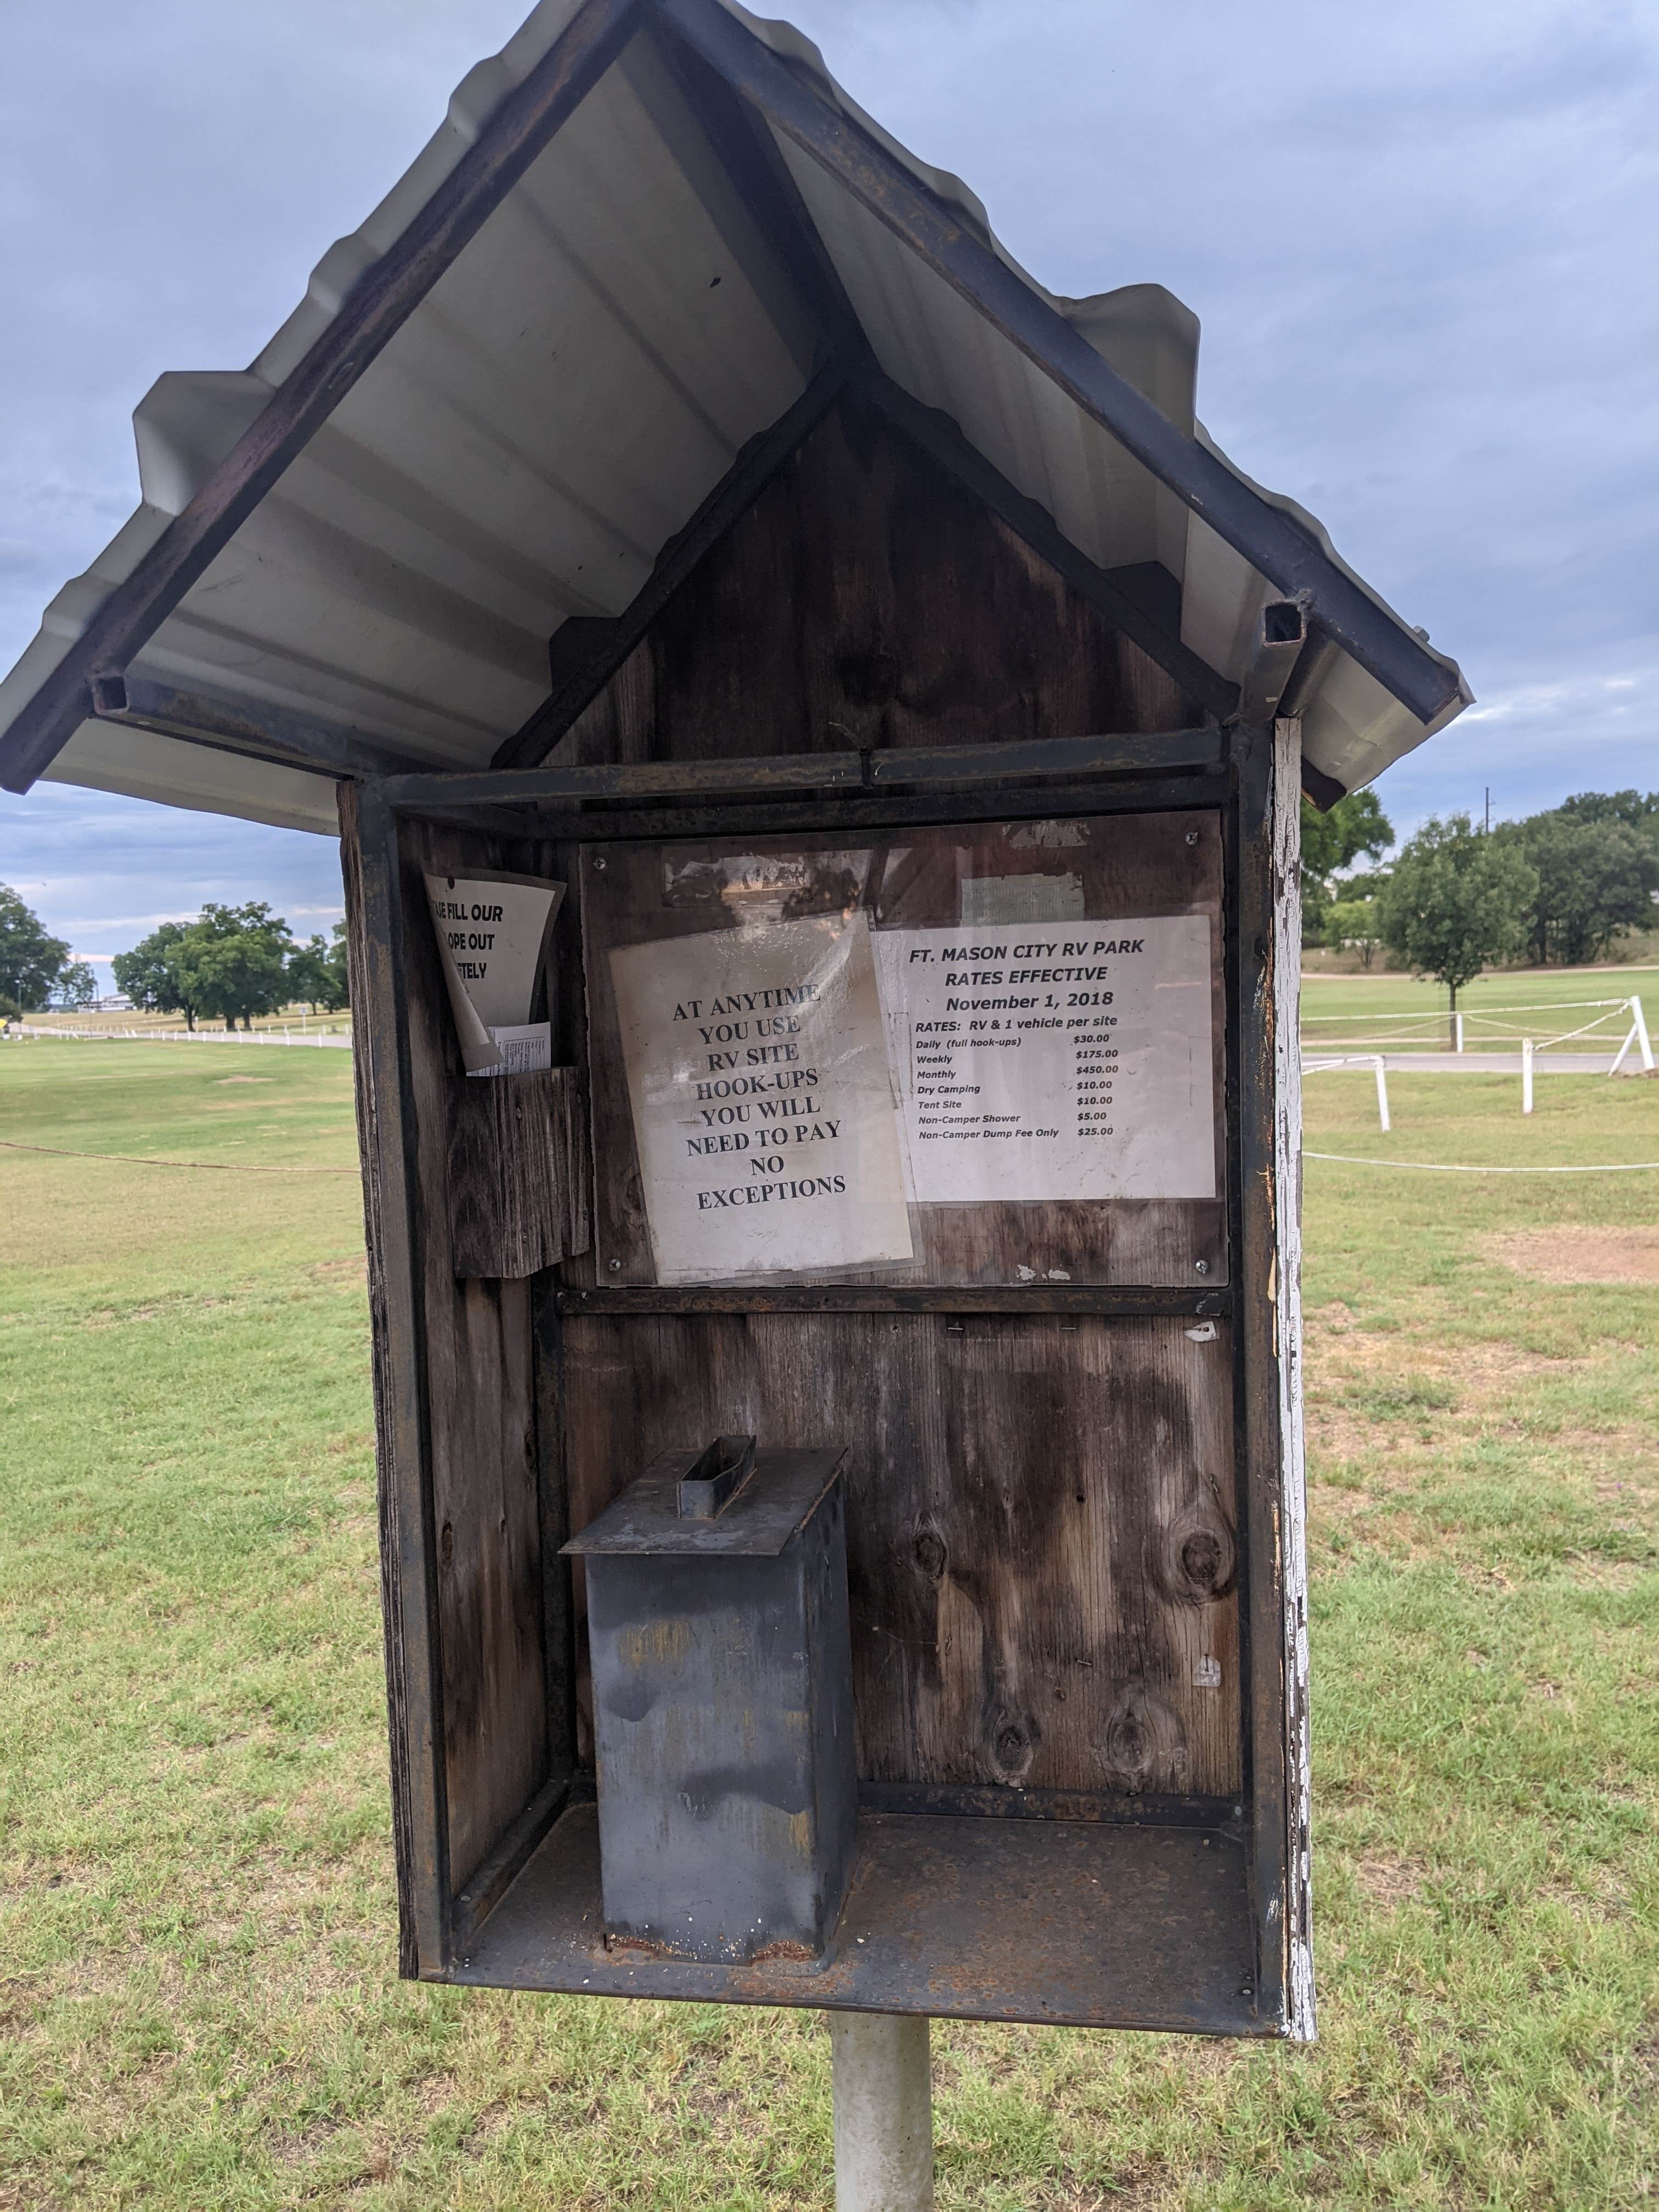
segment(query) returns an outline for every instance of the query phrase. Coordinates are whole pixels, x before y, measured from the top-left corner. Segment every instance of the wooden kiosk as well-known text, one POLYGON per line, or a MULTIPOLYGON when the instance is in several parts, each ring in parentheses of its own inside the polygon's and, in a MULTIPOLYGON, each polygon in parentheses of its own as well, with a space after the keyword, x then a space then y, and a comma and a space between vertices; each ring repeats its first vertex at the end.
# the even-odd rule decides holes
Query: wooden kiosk
POLYGON ((1461 677, 1340 562, 1317 523, 1236 472, 1194 421, 1194 320, 1156 286, 1058 301, 1011 264, 965 188, 916 162, 850 103, 799 35, 709 0, 551 0, 459 90, 448 125, 246 376, 164 378, 139 414, 147 504, 0 693, 7 786, 43 773, 326 830, 337 802, 347 892, 370 1269, 395 1832, 405 1973, 519 1988, 1271 2036, 1310 2034, 1306 1626, 1298 1405, 1297 809, 1359 784, 1459 710, 1461 677), (732 1433, 840 1467, 857 1806, 851 1887, 822 1954, 708 1960, 606 1936, 580 1535, 643 1471, 732 1433), (562 885, 529 1020, 547 1024, 546 1066, 483 1079, 465 1072, 430 889, 506 877, 562 885))

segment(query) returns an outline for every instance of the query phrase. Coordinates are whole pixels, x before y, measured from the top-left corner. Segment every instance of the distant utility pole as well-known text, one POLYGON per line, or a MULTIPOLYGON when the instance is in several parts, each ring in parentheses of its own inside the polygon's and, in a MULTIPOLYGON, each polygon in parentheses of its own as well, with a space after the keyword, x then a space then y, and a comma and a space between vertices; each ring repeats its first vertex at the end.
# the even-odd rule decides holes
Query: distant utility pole
POLYGON ((1485 788, 1485 807, 1484 825, 1486 833, 1490 834, 1491 820, 1491 799, 1490 787, 1485 788))

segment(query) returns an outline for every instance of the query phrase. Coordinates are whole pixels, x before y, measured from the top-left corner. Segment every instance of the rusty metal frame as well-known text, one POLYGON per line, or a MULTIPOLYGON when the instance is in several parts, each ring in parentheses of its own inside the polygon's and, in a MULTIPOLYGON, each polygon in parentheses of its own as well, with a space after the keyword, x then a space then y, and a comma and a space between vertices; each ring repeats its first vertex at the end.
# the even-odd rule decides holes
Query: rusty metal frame
POLYGON ((254 706, 204 686, 178 686, 131 668, 95 677, 90 684, 91 712, 97 720, 285 766, 345 779, 422 771, 432 765, 419 756, 316 714, 298 712, 268 701, 254 706))

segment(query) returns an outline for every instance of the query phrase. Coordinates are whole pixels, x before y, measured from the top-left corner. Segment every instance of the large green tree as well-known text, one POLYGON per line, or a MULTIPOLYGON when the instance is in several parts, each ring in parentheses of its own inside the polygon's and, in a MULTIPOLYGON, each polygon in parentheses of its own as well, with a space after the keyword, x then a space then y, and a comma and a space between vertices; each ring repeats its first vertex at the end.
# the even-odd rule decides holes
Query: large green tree
POLYGON ((1346 794, 1322 813, 1304 799, 1302 803, 1302 859, 1304 933, 1311 939, 1326 931, 1329 907, 1339 893, 1330 878, 1362 855, 1378 858, 1393 844, 1395 833, 1374 792, 1365 789, 1346 794))
POLYGON ((1418 975, 1432 978, 1447 987, 1455 1043, 1457 994, 1487 968, 1519 951, 1525 942, 1527 914, 1539 886, 1537 874, 1514 841, 1476 832, 1466 813, 1429 820, 1404 847, 1378 899, 1383 939, 1418 975))
POLYGON ((89 963, 71 959, 64 963, 54 985, 49 1003, 54 1009, 70 1012, 83 1011, 96 1006, 97 987, 94 971, 89 963))
POLYGON ((287 923, 261 901, 235 907, 213 902, 205 903, 197 921, 187 927, 177 952, 179 980, 199 1013, 224 1019, 228 1030, 240 1020, 244 1029, 251 1028, 252 1016, 275 1012, 289 1000, 288 962, 291 949, 287 923))
POLYGON ((68 944, 50 935, 18 893, 9 885, 0 884, 0 1015, 18 1015, 46 1006, 70 956, 68 944))
POLYGON ((1652 836, 1659 836, 1659 791, 1644 794, 1632 788, 1612 793, 1586 793, 1570 796, 1556 811, 1568 818, 1594 822, 1615 822, 1652 836))
POLYGON ((179 958, 191 925, 165 921, 130 951, 115 956, 112 964, 116 987, 137 1006, 145 1011, 182 1013, 188 1030, 194 1030, 198 1005, 182 974, 179 958))
MULTIPOLYGON (((1553 959, 1572 966, 1594 961, 1603 956, 1618 936, 1655 921, 1654 893, 1659 890, 1659 843, 1620 811, 1594 810, 1586 803, 1608 795, 1584 794, 1554 811, 1536 816, 1498 833, 1516 843, 1539 878, 1528 917, 1528 933, 1532 955, 1541 965, 1553 959)), ((1638 800, 1632 792, 1611 799, 1638 800)))
POLYGON ((335 1012, 349 1004, 346 957, 346 926, 343 921, 335 925, 331 939, 314 933, 307 944, 294 946, 288 957, 288 975, 290 997, 316 1011, 335 1012))
POLYGON ((1376 898, 1371 897, 1337 899, 1327 910, 1324 927, 1325 942, 1334 949, 1350 948, 1357 951, 1363 969, 1369 971, 1382 943, 1376 898))

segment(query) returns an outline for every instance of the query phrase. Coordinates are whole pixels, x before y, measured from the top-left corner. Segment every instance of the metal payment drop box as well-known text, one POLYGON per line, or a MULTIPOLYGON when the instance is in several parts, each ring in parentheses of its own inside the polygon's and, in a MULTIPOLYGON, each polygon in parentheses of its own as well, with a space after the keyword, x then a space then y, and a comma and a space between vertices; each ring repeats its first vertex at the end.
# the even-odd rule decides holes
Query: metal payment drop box
POLYGON ((705 1451, 669 1450, 563 1549, 586 1562, 604 1917, 608 1941, 703 1962, 816 1960, 832 1936, 848 1885, 855 1846, 857 1799, 844 1520, 838 1450, 756 1450, 752 1437, 722 1437, 705 1451))

